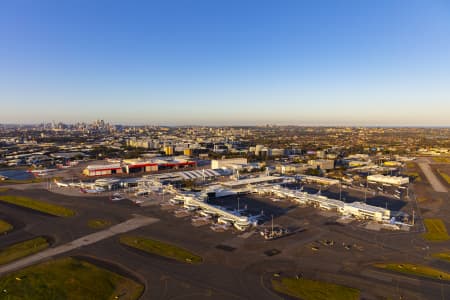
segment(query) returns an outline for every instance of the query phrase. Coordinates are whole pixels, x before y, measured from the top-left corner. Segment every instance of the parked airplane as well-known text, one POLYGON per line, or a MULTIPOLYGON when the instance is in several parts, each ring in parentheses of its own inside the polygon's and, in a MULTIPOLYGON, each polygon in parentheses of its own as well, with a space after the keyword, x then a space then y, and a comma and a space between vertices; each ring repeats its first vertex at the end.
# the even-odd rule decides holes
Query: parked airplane
POLYGON ((135 193, 135 196, 146 196, 150 193, 147 191, 139 191, 135 193))
POLYGON ((139 206, 141 206, 142 202, 143 203, 145 202, 141 200, 135 200, 134 203, 139 206))
POLYGON ((185 205, 184 208, 188 211, 195 211, 199 209, 199 208, 198 206, 190 205, 185 205))
POLYGON ((231 226, 230 225, 232 224, 233 220, 232 220, 222 216, 218 218, 217 221, 219 224, 223 224, 231 226))
POLYGON ((198 213, 202 216, 205 217, 210 217, 216 214, 213 214, 215 213, 204 211, 206 210, 202 210, 198 213))
POLYGON ((212 216, 208 215, 206 216, 196 216, 192 218, 192 221, 208 221, 212 220, 212 216))
POLYGON ((259 215, 251 216, 247 217, 249 218, 249 222, 255 226, 258 225, 258 221, 262 220, 266 217, 265 216, 262 210, 261 213, 259 215))
POLYGON ((90 189, 80 188, 80 191, 83 193, 100 193, 106 191, 104 190, 106 189, 102 188, 96 187, 98 188, 90 189))
POLYGON ((58 187, 69 187, 69 184, 60 182, 55 179, 54 182, 58 187))
POLYGON ((112 201, 118 201, 126 199, 121 195, 122 194, 116 193, 112 195, 111 200, 112 201))
POLYGON ((31 173, 36 176, 44 176, 48 175, 48 173, 56 171, 56 169, 41 169, 37 170, 28 170, 29 173, 31 173))
POLYGON ((184 202, 184 198, 182 196, 177 195, 168 201, 171 203, 174 204, 183 204, 184 202))
POLYGON ((209 227, 214 231, 224 231, 228 230, 231 226, 230 224, 214 224, 209 227))

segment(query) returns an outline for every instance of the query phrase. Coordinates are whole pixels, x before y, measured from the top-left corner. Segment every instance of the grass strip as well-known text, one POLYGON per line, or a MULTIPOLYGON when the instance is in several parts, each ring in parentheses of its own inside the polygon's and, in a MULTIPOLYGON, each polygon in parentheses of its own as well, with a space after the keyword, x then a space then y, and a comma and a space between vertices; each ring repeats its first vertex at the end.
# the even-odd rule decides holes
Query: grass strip
POLYGON ((419 173, 417 172, 405 172, 402 174, 408 176, 411 180, 412 181, 417 182, 421 182, 422 180, 422 179, 419 173))
POLYGON ((427 232, 423 234, 422 235, 423 238, 430 241, 445 241, 449 239, 449 236, 445 225, 441 219, 425 219, 424 221, 425 227, 426 225, 427 232))
POLYGON ((34 177, 27 179, 8 179, 0 181, 0 185, 19 184, 42 183, 43 182, 53 182, 55 179, 60 181, 61 177, 57 176, 54 177, 34 177))
POLYGON ((450 163, 450 157, 432 157, 433 161, 439 163, 450 163))
POLYGON ((7 232, 13 229, 13 226, 10 224, 2 220, 0 220, 0 234, 6 232, 7 232))
POLYGON ((31 198, 19 196, 0 196, 0 201, 19 206, 27 208, 41 212, 51 215, 63 217, 67 217, 75 215, 75 211, 72 210, 65 207, 48 203, 36 200, 31 198))
POLYGON ((138 249, 142 251, 178 261, 186 263, 196 264, 202 262, 202 258, 201 257, 190 252, 189 251, 174 245, 168 244, 160 241, 142 237, 125 235, 120 237, 120 243, 138 249))
POLYGON ((443 280, 447 281, 450 280, 450 274, 440 270, 430 267, 422 265, 412 264, 406 263, 402 264, 394 263, 389 263, 387 264, 374 264, 375 267, 384 269, 405 274, 428 278, 443 280))
POLYGON ((450 262, 450 253, 446 252, 442 252, 440 253, 434 253, 432 256, 432 257, 440 259, 445 261, 450 262))
POLYGON ((41 237, 38 237, 33 239, 18 243, 15 244, 0 250, 0 265, 6 264, 19 259, 36 253, 48 248, 49 244, 45 238, 41 237))
POLYGON ((450 176, 444 172, 440 170, 437 170, 437 171, 442 178, 449 184, 450 184, 450 176))
POLYGON ((46 300, 53 299, 81 300, 82 299, 110 299, 133 300, 138 299, 142 294, 144 286, 132 280, 118 274, 81 260, 69 257, 43 263, 29 267, 0 278, 0 289, 3 293, 0 298, 15 300, 20 299, 46 300))
POLYGON ((316 300, 355 300, 360 299, 360 291, 356 289, 344 286, 325 282, 301 278, 300 279, 283 277, 279 280, 274 278, 272 281, 272 287, 277 292, 301 299, 316 300))

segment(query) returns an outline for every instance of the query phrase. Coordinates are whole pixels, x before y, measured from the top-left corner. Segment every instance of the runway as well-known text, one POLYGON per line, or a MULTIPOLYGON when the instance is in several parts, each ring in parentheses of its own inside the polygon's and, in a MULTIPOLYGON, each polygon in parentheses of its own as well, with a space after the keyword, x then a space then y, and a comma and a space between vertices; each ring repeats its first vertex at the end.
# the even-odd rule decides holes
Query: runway
POLYGON ((432 171, 431 168, 428 163, 420 162, 418 164, 422 171, 425 175, 430 184, 436 192, 441 192, 446 193, 448 192, 447 188, 443 185, 432 171))

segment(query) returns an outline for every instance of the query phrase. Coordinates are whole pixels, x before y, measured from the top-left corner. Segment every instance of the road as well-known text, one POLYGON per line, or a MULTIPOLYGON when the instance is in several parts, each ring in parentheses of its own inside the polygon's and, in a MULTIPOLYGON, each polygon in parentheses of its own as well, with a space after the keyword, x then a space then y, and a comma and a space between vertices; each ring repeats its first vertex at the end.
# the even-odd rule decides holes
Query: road
POLYGON ((436 192, 441 192, 445 193, 448 192, 446 187, 443 185, 432 171, 432 170, 428 163, 424 162, 419 162, 418 164, 422 171, 433 188, 436 192))
POLYGON ((119 234, 131 231, 138 228, 157 222, 159 219, 139 215, 135 215, 134 217, 122 223, 113 226, 109 228, 77 239, 70 242, 54 248, 50 248, 41 252, 24 258, 1 267, 0 268, 0 275, 29 266, 43 260, 84 246, 89 245, 119 234))

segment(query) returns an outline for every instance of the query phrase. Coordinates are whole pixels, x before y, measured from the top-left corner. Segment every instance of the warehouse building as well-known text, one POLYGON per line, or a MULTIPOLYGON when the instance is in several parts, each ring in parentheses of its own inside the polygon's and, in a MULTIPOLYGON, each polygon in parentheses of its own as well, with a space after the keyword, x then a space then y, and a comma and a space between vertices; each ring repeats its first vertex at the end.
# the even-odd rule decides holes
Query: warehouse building
POLYGON ((155 158, 146 160, 136 159, 125 160, 121 163, 117 163, 106 165, 89 165, 83 170, 83 174, 87 176, 105 176, 119 174, 132 174, 154 172, 171 169, 179 169, 195 167, 197 162, 191 161, 182 157, 173 158, 163 157, 157 157, 155 158))
POLYGON ((393 176, 388 176, 377 174, 375 175, 371 175, 367 176, 367 181, 376 183, 387 184, 398 186, 405 185, 409 184, 409 178, 407 177, 393 176))
POLYGON ((90 165, 86 167, 83 171, 83 175, 88 176, 105 176, 118 174, 122 174, 123 172, 122 168, 120 164, 111 164, 107 165, 90 165))
POLYGON ((322 159, 318 159, 316 160, 309 160, 308 163, 312 168, 316 168, 318 167, 323 170, 330 170, 334 169, 334 160, 322 159))
POLYGON ((280 173, 283 174, 296 174, 305 172, 310 166, 306 164, 296 163, 294 164, 278 164, 275 166, 275 170, 280 173))
POLYGON ((150 172, 154 172, 158 171, 158 164, 150 160, 143 160, 133 159, 131 160, 124 160, 124 172, 128 174, 141 173, 150 172))
POLYGON ((314 183, 326 185, 337 185, 341 182, 339 181, 340 180, 323 177, 316 176, 302 175, 300 179, 304 182, 310 183, 314 183))
POLYGON ((229 158, 231 159, 212 160, 211 163, 211 167, 212 169, 229 168, 231 169, 242 168, 243 165, 247 165, 249 163, 248 162, 247 158, 229 158))

